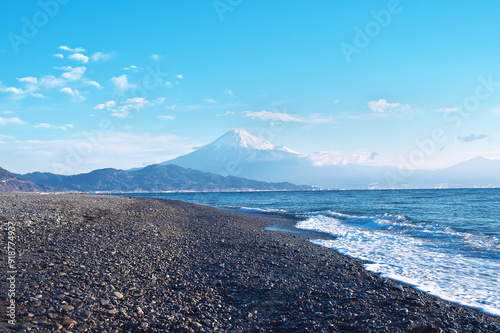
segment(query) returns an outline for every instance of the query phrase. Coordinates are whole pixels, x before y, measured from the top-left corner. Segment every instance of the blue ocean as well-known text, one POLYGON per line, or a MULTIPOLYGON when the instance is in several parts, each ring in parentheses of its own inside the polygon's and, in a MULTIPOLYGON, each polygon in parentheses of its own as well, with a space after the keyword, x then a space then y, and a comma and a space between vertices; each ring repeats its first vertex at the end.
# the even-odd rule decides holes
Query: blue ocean
POLYGON ((340 191, 274 192, 188 193, 155 193, 126 195, 172 199, 243 211, 290 213, 303 218, 296 226, 300 229, 316 231, 333 235, 337 238, 312 240, 316 244, 330 248, 349 256, 367 261, 366 268, 385 277, 405 283, 427 293, 455 303, 475 308, 489 314, 500 315, 500 189, 441 189, 437 190, 394 190, 340 191))

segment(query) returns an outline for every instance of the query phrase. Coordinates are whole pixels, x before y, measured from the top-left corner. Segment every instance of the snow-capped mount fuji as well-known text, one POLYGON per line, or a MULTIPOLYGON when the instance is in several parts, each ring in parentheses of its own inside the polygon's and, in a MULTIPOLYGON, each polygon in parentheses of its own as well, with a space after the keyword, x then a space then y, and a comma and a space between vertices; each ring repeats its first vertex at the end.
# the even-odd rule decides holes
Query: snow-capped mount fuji
POLYGON ((203 150, 222 153, 225 154, 233 154, 250 157, 251 159, 267 160, 279 158, 285 158, 296 157, 300 154, 284 146, 276 146, 264 140, 254 136, 241 129, 234 129, 229 131, 208 145, 201 147, 198 151, 203 150))
POLYGON ((460 187, 500 187, 500 160, 489 160, 482 158, 477 158, 446 169, 438 170, 416 170, 412 173, 393 167, 378 167, 358 164, 336 165, 317 165, 311 155, 303 155, 283 146, 276 146, 239 129, 235 129, 226 133, 214 141, 186 155, 161 163, 163 165, 171 164, 202 171, 228 176, 242 177, 267 182, 288 182, 296 184, 304 184, 326 188, 339 189, 343 188, 360 189, 413 188, 460 187))
POLYGON ((243 130, 239 129, 234 129, 229 131, 211 143, 203 146, 196 150, 186 155, 168 161, 160 164, 165 165, 172 164, 194 169, 226 175, 253 177, 259 174, 262 166, 276 163, 291 162, 301 157, 301 155, 289 148, 282 146, 276 146, 264 140, 254 136, 243 130))

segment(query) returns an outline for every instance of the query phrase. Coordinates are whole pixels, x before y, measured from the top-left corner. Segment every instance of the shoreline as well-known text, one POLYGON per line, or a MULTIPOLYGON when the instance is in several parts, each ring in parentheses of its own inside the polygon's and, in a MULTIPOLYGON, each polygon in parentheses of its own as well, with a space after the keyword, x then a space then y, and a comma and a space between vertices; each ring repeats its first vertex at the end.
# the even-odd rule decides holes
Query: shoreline
MULTIPOLYGON (((106 329, 111 332, 178 331, 194 332, 235 331, 271 332, 336 331, 398 332, 494 332, 500 329, 500 318, 484 314, 476 310, 451 303, 381 277, 364 269, 363 262, 311 243, 307 236, 267 230, 263 227, 283 223, 279 216, 270 216, 271 221, 248 215, 179 201, 80 194, 0 194, 0 219, 3 224, 10 222, 16 225, 18 252, 17 325, 15 329, 2 322, 0 328, 26 332, 31 325, 46 331, 61 329, 82 332, 98 332, 106 329)), ((5 281, 6 249, 2 249, 2 264, 1 280, 5 281)), ((4 322, 7 298, 3 296, 0 300, 4 322)))

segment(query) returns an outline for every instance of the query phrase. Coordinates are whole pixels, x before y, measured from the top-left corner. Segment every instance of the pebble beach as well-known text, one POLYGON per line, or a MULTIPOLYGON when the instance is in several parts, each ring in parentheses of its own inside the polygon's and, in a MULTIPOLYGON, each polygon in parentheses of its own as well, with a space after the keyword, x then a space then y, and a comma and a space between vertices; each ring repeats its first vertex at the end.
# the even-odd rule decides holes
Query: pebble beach
POLYGON ((2 269, 0 273, 2 283, 0 332, 307 332, 500 332, 500 318, 447 302, 365 270, 362 262, 310 243, 307 235, 263 229, 272 222, 265 219, 179 201, 80 194, 48 194, 0 193, 0 216, 4 240, 1 255, 2 269), (15 254, 11 256, 7 247, 10 235, 15 254), (13 299, 16 307, 13 312, 8 309, 13 299), (12 287, 16 296, 10 296, 12 287))

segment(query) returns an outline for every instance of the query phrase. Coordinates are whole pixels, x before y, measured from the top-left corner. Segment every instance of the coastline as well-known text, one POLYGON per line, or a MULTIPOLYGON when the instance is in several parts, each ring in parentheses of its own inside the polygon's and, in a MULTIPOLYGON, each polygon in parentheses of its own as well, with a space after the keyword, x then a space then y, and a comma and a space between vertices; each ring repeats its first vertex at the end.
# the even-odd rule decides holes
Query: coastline
MULTIPOLYGON (((308 242, 317 235, 297 234, 285 228, 291 222, 284 216, 224 210, 178 201, 79 194, 0 194, 0 221, 15 224, 18 241, 17 327, 4 323, 7 297, 1 297, 2 317, 0 328, 27 332, 28 327, 35 326, 42 330, 65 330, 83 332, 95 332, 105 329, 118 332, 169 331, 211 332, 216 331, 293 332, 314 331, 421 332, 494 332, 500 329, 500 317, 495 317, 433 297, 409 287, 383 278, 364 269, 363 262, 308 242), (264 229, 270 226, 280 226, 282 232, 264 229)), ((6 256, 3 250, 1 280, 6 280, 6 256)))

